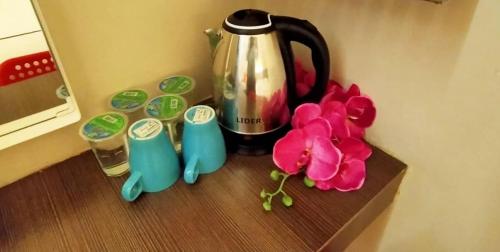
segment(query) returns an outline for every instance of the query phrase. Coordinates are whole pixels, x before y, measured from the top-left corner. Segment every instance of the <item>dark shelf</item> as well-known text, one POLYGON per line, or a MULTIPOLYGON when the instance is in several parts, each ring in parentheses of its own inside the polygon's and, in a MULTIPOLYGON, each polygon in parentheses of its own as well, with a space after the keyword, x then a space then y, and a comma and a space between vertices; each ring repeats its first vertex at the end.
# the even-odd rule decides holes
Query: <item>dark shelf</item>
POLYGON ((285 191, 294 197, 294 206, 286 210, 277 200, 273 205, 273 212, 267 213, 262 210, 259 193, 262 188, 271 189, 277 185, 267 176, 273 167, 271 156, 253 157, 230 155, 226 166, 213 174, 202 176, 197 184, 190 186, 179 180, 174 186, 163 192, 146 194, 133 203, 127 203, 120 198, 120 188, 126 177, 108 178, 100 170, 91 152, 86 152, 0 189, 0 251, 10 251, 20 249, 31 251, 67 250, 122 251, 169 250, 210 251, 214 250, 237 251, 259 250, 280 251, 306 251, 327 248, 334 250, 343 249, 384 209, 392 202, 406 169, 406 165, 374 147, 374 154, 368 161, 366 182, 361 190, 349 193, 327 192, 306 188, 298 177, 287 182, 285 191))

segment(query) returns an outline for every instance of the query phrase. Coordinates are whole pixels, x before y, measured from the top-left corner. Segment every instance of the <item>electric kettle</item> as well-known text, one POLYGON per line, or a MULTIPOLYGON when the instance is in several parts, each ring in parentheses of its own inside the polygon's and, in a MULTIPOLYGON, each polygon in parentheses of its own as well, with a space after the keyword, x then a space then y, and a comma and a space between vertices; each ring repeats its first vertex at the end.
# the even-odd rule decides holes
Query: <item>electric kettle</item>
POLYGON ((306 102, 318 102, 324 91, 329 78, 330 63, 327 45, 323 37, 313 25, 307 21, 285 16, 275 16, 263 11, 251 9, 237 11, 225 19, 220 30, 210 29, 206 30, 212 50, 213 64, 213 95, 218 121, 223 131, 228 149, 243 154, 255 155, 268 153, 272 150, 274 142, 289 130, 291 114, 297 105, 306 102), (312 60, 316 74, 315 84, 307 95, 301 98, 297 97, 293 54, 291 46, 292 40, 303 44, 311 49, 312 60))

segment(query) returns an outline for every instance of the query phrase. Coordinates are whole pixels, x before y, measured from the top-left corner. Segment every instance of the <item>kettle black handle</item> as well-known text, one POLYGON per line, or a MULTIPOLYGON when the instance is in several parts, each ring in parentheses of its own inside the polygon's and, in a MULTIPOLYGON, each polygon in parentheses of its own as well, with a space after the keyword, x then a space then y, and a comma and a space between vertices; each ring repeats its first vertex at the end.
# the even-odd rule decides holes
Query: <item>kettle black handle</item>
POLYGON ((330 62, 328 47, 323 37, 316 28, 316 27, 306 20, 283 16, 271 16, 272 22, 275 26, 280 36, 280 46, 286 72, 289 101, 290 108, 293 109, 300 104, 306 102, 319 102, 325 90, 329 80, 330 62), (311 49, 313 63, 316 73, 316 78, 315 83, 308 94, 301 98, 298 98, 296 90, 295 70, 293 52, 291 46, 291 41, 295 41, 305 45, 311 49))

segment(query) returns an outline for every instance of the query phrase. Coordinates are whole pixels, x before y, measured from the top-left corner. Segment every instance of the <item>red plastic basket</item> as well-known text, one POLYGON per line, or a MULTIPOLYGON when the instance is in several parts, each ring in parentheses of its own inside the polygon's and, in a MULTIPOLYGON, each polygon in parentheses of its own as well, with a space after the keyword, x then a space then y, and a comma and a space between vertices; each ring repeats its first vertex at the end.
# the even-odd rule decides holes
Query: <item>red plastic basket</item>
POLYGON ((42 75, 56 70, 56 66, 53 61, 53 59, 49 51, 46 51, 27 55, 9 59, 0 64, 0 86, 4 86, 27 79, 42 75))

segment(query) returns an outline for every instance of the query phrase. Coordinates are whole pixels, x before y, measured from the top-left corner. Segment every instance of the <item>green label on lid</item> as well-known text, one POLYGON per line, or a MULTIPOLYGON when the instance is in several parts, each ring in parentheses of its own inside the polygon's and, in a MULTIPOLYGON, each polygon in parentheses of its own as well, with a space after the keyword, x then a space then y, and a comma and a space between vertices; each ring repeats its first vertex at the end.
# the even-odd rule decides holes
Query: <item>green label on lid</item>
POLYGON ((146 113, 151 116, 157 118, 161 120, 178 118, 177 117, 184 112, 187 106, 186 101, 181 97, 177 95, 164 95, 155 98, 149 102, 149 103, 146 107, 146 113))
POLYGON ((191 90, 193 86, 193 82, 191 78, 184 76, 176 76, 165 79, 161 82, 160 83, 159 87, 162 92, 170 94, 183 94, 191 90))
POLYGON ((93 118, 84 125, 81 130, 82 135, 91 140, 98 140, 110 137, 119 133, 126 127, 126 118, 122 115, 118 113, 114 113, 110 112, 102 115, 97 116, 93 118))
POLYGON ((111 105, 114 109, 121 110, 128 110, 137 108, 141 106, 147 101, 148 97, 147 93, 145 91, 141 90, 127 90, 119 93, 113 96, 111 100, 111 105))
POLYGON ((126 90, 119 93, 115 95, 111 98, 111 105, 114 109, 121 110, 128 110, 137 108, 143 105, 148 99, 148 94, 142 90, 138 89, 133 89, 135 90, 126 90))

